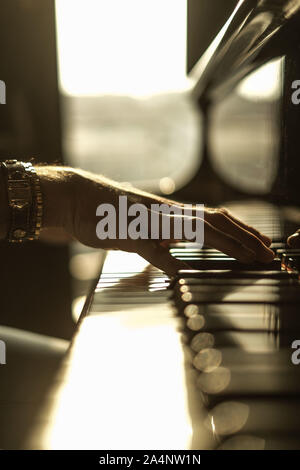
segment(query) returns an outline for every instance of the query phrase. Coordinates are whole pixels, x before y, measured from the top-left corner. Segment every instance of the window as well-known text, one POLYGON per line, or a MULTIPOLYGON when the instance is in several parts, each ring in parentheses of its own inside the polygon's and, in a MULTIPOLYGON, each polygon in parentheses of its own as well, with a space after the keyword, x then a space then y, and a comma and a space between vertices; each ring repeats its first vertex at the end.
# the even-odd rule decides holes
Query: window
POLYGON ((186 71, 186 21, 187 9, 186 0, 56 0, 59 77, 63 103, 64 139, 65 157, 70 164, 102 173, 117 180, 131 182, 147 189, 170 193, 190 178, 199 162, 200 117, 188 98, 186 71))

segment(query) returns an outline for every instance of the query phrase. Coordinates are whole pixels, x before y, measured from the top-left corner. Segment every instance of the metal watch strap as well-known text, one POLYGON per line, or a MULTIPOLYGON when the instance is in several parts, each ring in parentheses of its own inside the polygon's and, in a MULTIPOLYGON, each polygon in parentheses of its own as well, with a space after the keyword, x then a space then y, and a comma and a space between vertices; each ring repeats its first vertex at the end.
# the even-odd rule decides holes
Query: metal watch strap
POLYGON ((8 242, 21 242, 27 239, 32 239, 32 235, 30 226, 30 222, 32 209, 32 200, 33 196, 32 191, 31 178, 28 172, 33 168, 31 164, 22 162, 15 160, 7 160, 1 164, 6 172, 7 182, 7 188, 8 202, 11 214, 10 215, 10 225, 8 235, 8 242))

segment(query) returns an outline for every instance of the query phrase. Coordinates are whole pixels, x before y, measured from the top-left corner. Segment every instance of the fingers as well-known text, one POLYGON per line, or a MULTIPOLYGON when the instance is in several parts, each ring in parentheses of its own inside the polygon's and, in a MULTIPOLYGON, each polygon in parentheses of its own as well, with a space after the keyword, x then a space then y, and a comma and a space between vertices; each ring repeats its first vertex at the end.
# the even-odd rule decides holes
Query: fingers
MULTIPOLYGON (((256 260, 263 263, 267 263, 272 261, 275 255, 273 251, 263 242, 263 236, 253 228, 251 232, 246 229, 247 225, 237 223, 232 218, 228 216, 226 211, 220 210, 205 211, 204 232, 204 243, 221 251, 237 259, 242 262, 249 263, 256 260), (260 237, 256 236, 255 233, 259 233, 260 237)), ((170 270, 183 269, 183 266, 178 265, 172 256, 168 253, 167 248, 168 244, 173 241, 174 229, 171 229, 171 240, 160 240, 160 251, 156 244, 155 254, 151 251, 150 258, 140 253, 153 264, 159 267, 169 273, 170 270)), ((176 218, 170 218, 173 223, 176 218)), ((148 250, 150 245, 146 245, 148 250)), ((185 240, 184 236, 181 240, 185 240)), ((269 242, 271 240, 266 237, 269 242)), ((188 268, 185 265, 184 269, 188 268)))
MULTIPOLYGON (((205 244, 208 244, 228 254, 236 253, 238 255, 232 255, 238 259, 245 257, 245 248, 254 254, 254 259, 264 263, 270 262, 274 257, 274 252, 264 244, 261 238, 255 235, 253 231, 251 232, 247 230, 241 225, 237 223, 223 211, 215 210, 217 211, 206 212, 205 218, 209 225, 206 229, 205 236, 205 244), (223 246, 230 250, 230 253, 223 248, 223 246), (216 243, 218 243, 221 248, 217 248, 216 243), (212 227, 217 230, 213 232, 212 227), (220 239, 220 235, 224 240, 220 239), (232 242, 233 238, 236 242, 232 242), (212 244, 211 239, 212 239, 214 244, 212 244)), ((246 257, 250 255, 246 252, 246 257)))
POLYGON ((299 228, 296 232, 289 237, 288 237, 287 241, 288 245, 292 248, 300 248, 300 230, 299 228))
POLYGON ((246 246, 242 244, 242 242, 228 234, 224 233, 207 222, 206 221, 204 230, 205 232, 205 244, 215 248, 218 250, 223 252, 231 257, 233 257, 240 261, 245 263, 249 263, 253 262, 256 258, 256 253, 252 250, 246 246))
POLYGON ((261 233, 257 230, 241 221, 237 218, 232 215, 228 210, 223 208, 219 210, 222 212, 229 218, 238 225, 247 231, 251 233, 261 240, 265 245, 269 247, 270 246, 272 242, 271 238, 261 233))
POLYGON ((182 269, 191 269, 188 265, 182 261, 176 259, 169 253, 168 249, 164 247, 159 245, 159 243, 149 240, 143 241, 138 249, 138 254, 139 254, 153 265, 165 272, 169 277, 175 276, 177 272, 182 269))

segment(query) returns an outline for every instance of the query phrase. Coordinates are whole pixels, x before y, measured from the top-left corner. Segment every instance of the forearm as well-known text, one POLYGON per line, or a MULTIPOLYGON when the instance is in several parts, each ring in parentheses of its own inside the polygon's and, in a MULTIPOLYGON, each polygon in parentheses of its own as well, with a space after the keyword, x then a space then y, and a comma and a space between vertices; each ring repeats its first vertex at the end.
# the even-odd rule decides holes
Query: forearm
MULTIPOLYGON (((96 228, 99 222, 97 211, 99 205, 107 203, 113 206, 118 217, 119 203, 119 196, 124 195, 128 197, 128 206, 139 202, 147 207, 151 221, 151 204, 164 203, 171 205, 180 205, 180 202, 173 201, 133 188, 125 186, 102 176, 93 174, 79 169, 55 166, 35 166, 41 189, 43 209, 42 226, 45 230, 54 228, 65 231, 69 237, 75 239, 88 246, 107 249, 116 248, 127 251, 133 251, 142 255, 149 261, 167 272, 172 274, 182 267, 182 263, 176 260, 166 251, 162 252, 160 247, 163 237, 152 239, 121 237, 98 237, 96 228)), ((272 241, 266 237, 234 217, 224 209, 204 209, 204 217, 196 216, 203 225, 205 243, 242 261, 249 262, 255 259, 262 262, 270 262, 275 255, 268 247, 272 241)), ((10 212, 8 207, 5 182, 3 180, 0 189, 0 237, 5 239, 9 226, 10 212)), ((170 216, 166 215, 164 219, 173 220, 170 216)), ((182 221, 186 216, 181 214, 182 221)), ((172 233, 169 240, 173 240, 172 233)))
POLYGON ((99 192, 99 203, 106 202, 108 198, 111 203, 113 199, 118 204, 118 197, 123 194, 127 195, 132 201, 141 202, 147 205, 147 201, 150 205, 155 201, 161 204, 175 205, 181 205, 181 203, 165 198, 165 197, 156 195, 127 184, 126 185, 101 175, 92 173, 84 170, 72 168, 72 176, 74 180, 74 186, 81 187, 87 181, 91 184, 96 185, 99 192))

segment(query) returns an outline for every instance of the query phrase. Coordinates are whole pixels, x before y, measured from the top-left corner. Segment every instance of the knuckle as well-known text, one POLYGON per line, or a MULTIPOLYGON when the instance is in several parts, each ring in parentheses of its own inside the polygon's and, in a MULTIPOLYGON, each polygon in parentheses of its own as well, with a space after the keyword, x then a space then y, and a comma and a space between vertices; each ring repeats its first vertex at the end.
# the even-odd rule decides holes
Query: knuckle
POLYGON ((225 208, 223 207, 219 209, 219 212, 223 214, 224 215, 229 215, 230 214, 228 210, 225 208))
POLYGON ((221 210, 217 209, 210 212, 211 218, 211 219, 216 222, 224 220, 226 216, 225 215, 221 210))

